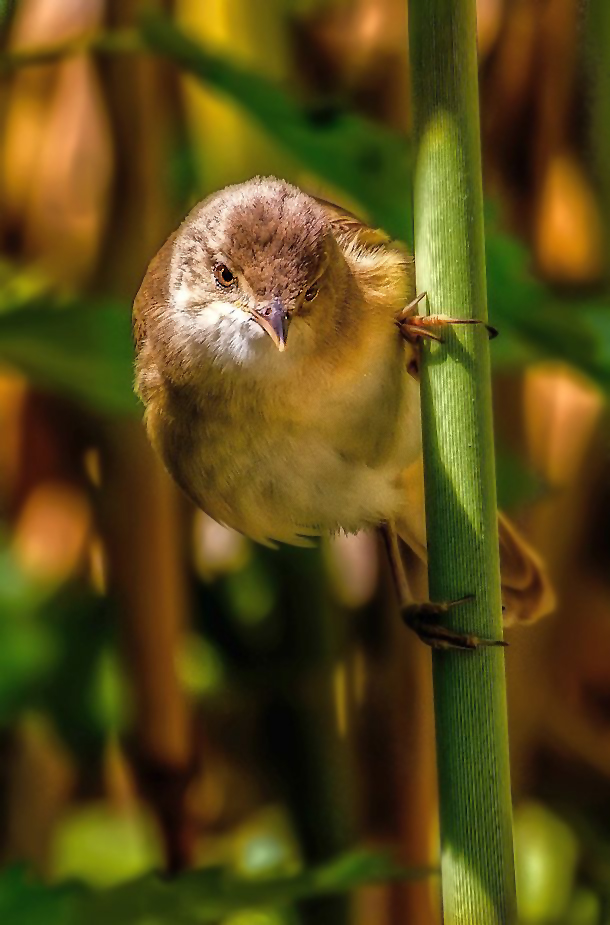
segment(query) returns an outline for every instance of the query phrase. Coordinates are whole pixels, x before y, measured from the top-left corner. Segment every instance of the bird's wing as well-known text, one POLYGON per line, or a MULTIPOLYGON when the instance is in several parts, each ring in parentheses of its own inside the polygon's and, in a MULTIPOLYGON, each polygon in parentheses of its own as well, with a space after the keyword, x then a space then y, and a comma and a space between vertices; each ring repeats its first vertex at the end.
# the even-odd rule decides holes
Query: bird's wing
POLYGON ((359 246, 372 249, 393 244, 392 239, 382 230, 371 227, 351 212, 346 209, 319 197, 313 197, 318 204, 322 206, 325 211, 336 236, 344 239, 348 242, 358 244, 359 246))

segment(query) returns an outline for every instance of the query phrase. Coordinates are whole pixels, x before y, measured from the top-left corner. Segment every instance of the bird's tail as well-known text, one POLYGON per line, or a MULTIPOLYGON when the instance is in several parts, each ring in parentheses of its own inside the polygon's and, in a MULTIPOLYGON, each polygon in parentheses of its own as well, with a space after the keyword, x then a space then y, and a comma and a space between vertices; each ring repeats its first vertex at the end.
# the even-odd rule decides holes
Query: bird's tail
POLYGON ((553 587, 544 564, 539 555, 504 514, 499 511, 498 520, 502 592, 505 625, 534 621, 552 612, 557 604, 553 587))

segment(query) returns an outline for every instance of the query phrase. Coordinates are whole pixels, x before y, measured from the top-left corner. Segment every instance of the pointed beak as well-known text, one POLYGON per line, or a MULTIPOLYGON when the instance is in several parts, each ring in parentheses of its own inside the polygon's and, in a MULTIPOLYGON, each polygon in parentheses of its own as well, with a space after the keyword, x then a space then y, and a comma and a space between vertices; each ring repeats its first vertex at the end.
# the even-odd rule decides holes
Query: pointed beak
POLYGON ((263 329, 271 338, 273 342, 280 352, 284 351, 286 344, 287 332, 289 321, 289 316, 283 304, 279 298, 274 298, 265 308, 260 311, 254 312, 253 316, 263 329))

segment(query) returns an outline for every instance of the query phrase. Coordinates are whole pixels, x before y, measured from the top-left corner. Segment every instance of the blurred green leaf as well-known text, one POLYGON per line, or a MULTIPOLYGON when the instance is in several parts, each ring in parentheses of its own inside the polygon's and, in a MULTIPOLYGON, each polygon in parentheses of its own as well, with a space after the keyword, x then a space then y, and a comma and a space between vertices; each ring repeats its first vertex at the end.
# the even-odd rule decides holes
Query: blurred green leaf
POLYGON ((110 615, 108 600, 68 584, 49 604, 38 618, 53 633, 56 653, 55 663, 37 679, 30 696, 33 705, 51 717, 58 732, 71 751, 78 755, 87 768, 92 768, 99 759, 107 737, 123 728, 129 705, 127 694, 116 654, 113 636, 114 623, 110 615))
POLYGON ((524 246, 515 239, 492 228, 487 237, 488 290, 491 322, 500 329, 500 336, 492 343, 492 355, 496 366, 522 366, 533 361, 550 360, 565 362, 584 374, 605 391, 610 391, 610 300, 570 300, 557 298, 549 288, 532 274, 529 265, 530 258, 524 246))
POLYGON ((93 306, 75 302, 62 307, 34 303, 16 312, 5 311, 0 314, 0 361, 15 368, 40 385, 51 388, 104 412, 137 413, 138 405, 133 392, 133 365, 129 313, 126 306, 105 302, 93 306))
POLYGON ((578 887, 575 891, 571 899, 563 925, 601 925, 602 919, 602 908, 600 899, 592 890, 582 887, 578 887))
POLYGON ((345 7, 351 0, 283 0, 287 10, 291 13, 300 16, 307 17, 330 12, 343 5, 345 7))
POLYGON ((40 385, 54 389, 104 412, 137 413, 138 404, 133 392, 133 354, 129 305, 116 301, 63 296, 52 290, 48 282, 35 273, 19 272, 3 263, 0 267, 0 362, 12 366, 40 385))
POLYGON ((226 670, 219 652, 208 640, 194 632, 185 635, 184 644, 178 656, 178 669, 180 678, 186 689, 194 698, 202 698, 208 696, 212 696, 219 691, 226 682, 226 670))
POLYGON ((16 4, 16 0, 0 0, 0 38, 4 39, 11 21, 12 16, 13 16, 16 4))
POLYGON ((116 888, 104 891, 87 890, 78 884, 43 888, 20 870, 10 869, 0 877, 0 921, 18 925, 150 925, 211 925, 224 917, 245 909, 290 905, 303 899, 343 893, 368 883, 429 876, 430 870, 406 870, 384 855, 358 851, 341 856, 322 866, 306 870, 293 876, 256 881, 239 878, 223 868, 212 867, 186 873, 173 881, 163 880, 152 874, 116 888))
POLYGON ((239 878, 222 868, 210 868, 185 874, 172 884, 152 876, 106 894, 99 894, 84 909, 86 918, 77 921, 79 925, 106 925, 110 921, 115 925, 166 925, 195 925, 215 922, 221 917, 248 907, 288 905, 307 898, 344 893, 366 883, 426 876, 430 871, 406 871, 386 856, 365 852, 352 852, 326 864, 289 877, 256 880, 239 878))
POLYGON ((114 646, 104 645, 105 640, 100 644, 96 645, 94 663, 91 667, 92 675, 90 702, 91 714, 96 718, 98 727, 109 733, 117 734, 123 731, 126 725, 126 705, 128 701, 127 687, 122 669, 119 655, 114 646))
POLYGON ((254 555, 238 573, 228 573, 223 584, 228 609, 240 623, 252 626, 264 621, 272 612, 277 603, 278 589, 271 573, 264 566, 264 561, 254 555))
POLYGON ((567 911, 574 885, 575 875, 580 852, 578 838, 570 827, 558 816, 542 804, 531 802, 518 807, 515 813, 514 832, 517 891, 520 921, 525 925, 541 925, 560 921, 567 911))
POLYGON ((342 189, 362 204, 374 221, 381 222, 390 234, 405 239, 411 238, 410 187, 411 161, 408 139, 345 110, 326 105, 308 108, 286 90, 265 77, 212 52, 191 40, 169 18, 150 12, 142 19, 141 28, 143 37, 151 50, 169 58, 184 70, 243 106, 263 127, 275 141, 299 159, 304 166, 329 183, 342 189))
POLYGON ((78 900, 85 895, 85 888, 75 885, 68 885, 52 888, 48 888, 20 865, 4 870, 0 876, 0 922, 18 925, 78 925, 74 915, 78 900))
POLYGON ((502 507, 509 509, 516 506, 528 504, 540 498, 549 488, 548 484, 532 469, 528 466, 516 455, 501 448, 496 449, 496 476, 498 504, 502 507))
POLYGON ((162 854, 158 832, 150 816, 141 807, 126 811, 114 811, 104 802, 77 809, 63 816, 55 832, 51 851, 53 876, 55 880, 80 879, 95 887, 113 886, 141 875, 162 865, 162 854))
POLYGON ((51 629, 39 620, 40 610, 47 602, 51 590, 35 584, 25 576, 18 566, 9 549, 0 550, 0 724, 9 721, 16 711, 30 703, 32 691, 42 675, 51 670, 57 659, 57 648, 51 629))
POLYGON ((261 910, 245 910, 222 920, 222 925, 286 925, 290 922, 298 925, 296 918, 291 917, 287 919, 285 911, 261 910))
POLYGON ((275 879, 296 874, 302 869, 302 856, 298 841, 285 809, 279 806, 268 806, 251 817, 236 831, 232 842, 230 858, 231 867, 237 877, 242 877, 247 880, 275 879))
POLYGON ((109 601, 70 583, 60 587, 54 583, 36 581, 22 571, 10 548, 2 545, 0 536, 0 724, 12 723, 25 710, 39 710, 49 717, 65 742, 90 765, 100 754, 103 743, 109 732, 115 732, 122 727, 127 709, 128 701, 112 643, 111 629, 114 624, 108 618, 109 601))

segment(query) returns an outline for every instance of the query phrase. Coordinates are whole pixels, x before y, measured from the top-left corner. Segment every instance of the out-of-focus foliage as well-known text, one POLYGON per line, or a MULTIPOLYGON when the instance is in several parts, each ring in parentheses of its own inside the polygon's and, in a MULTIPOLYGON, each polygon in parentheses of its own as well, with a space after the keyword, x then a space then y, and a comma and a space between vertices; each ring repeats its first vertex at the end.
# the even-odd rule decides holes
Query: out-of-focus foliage
MULTIPOLYGON (((170 23, 155 16, 143 20, 143 35, 153 49, 165 55, 202 80, 232 97, 262 124, 272 138, 298 156, 308 168, 361 203, 372 221, 400 239, 410 236, 411 223, 408 203, 396 195, 397 190, 410 188, 411 167, 407 140, 338 109, 325 111, 310 108, 264 78, 218 58, 184 36, 170 23)), ((517 366, 542 358, 558 359, 575 366, 606 390, 610 387, 610 326, 606 301, 586 301, 582 304, 559 299, 531 274, 526 248, 493 227, 489 227, 487 259, 491 316, 502 332, 496 361, 517 366)))
POLYGON ((0 915, 15 925, 38 925, 44 915, 52 925, 104 925, 111 921, 118 925, 210 925, 240 910, 290 905, 303 899, 337 894, 363 884, 405 877, 409 875, 384 856, 364 853, 352 853, 327 864, 289 877, 245 880, 222 868, 212 867, 185 874, 173 882, 162 881, 157 875, 149 875, 111 890, 95 892, 81 885, 62 885, 51 890, 37 882, 20 867, 6 870, 0 880, 0 915))
MULTIPOLYGON (((225 46, 195 39, 183 23, 206 14, 206 5, 178 0, 174 20, 118 0, 20 0, 0 4, 2 111, 7 131, 0 145, 0 184, 25 175, 24 190, 12 183, 0 226, 6 256, 0 265, 0 364, 26 378, 0 377, 0 802, 0 848, 8 861, 0 876, 0 921, 18 925, 144 925, 219 921, 224 925, 347 925, 348 905, 328 905, 360 884, 404 876, 403 868, 374 854, 338 854, 360 837, 405 846, 405 858, 420 860, 434 842, 433 801, 424 796, 431 765, 418 722, 422 709, 421 663, 394 630, 374 543, 361 537, 325 550, 259 550, 202 518, 193 540, 182 509, 134 448, 130 435, 141 410, 133 395, 129 305, 154 246, 136 247, 150 227, 162 238, 201 195, 198 166, 213 189, 213 166, 226 158, 224 122, 201 125, 198 145, 184 116, 184 75, 236 110, 229 142, 251 152, 239 132, 240 113, 262 127, 275 169, 315 192, 337 197, 397 238, 411 240, 411 162, 406 113, 388 111, 401 97, 388 81, 406 47, 403 0, 277 0, 278 36, 285 36, 286 80, 268 76, 266 35, 251 34, 247 63, 233 53, 231 38, 242 26, 239 1, 231 0, 225 46), (133 285, 111 296, 98 281, 116 275, 102 241, 89 280, 52 284, 38 250, 37 223, 64 215, 54 169, 68 185, 72 210, 80 185, 96 182, 77 155, 78 120, 93 108, 112 159, 113 194, 94 224, 120 243, 133 285), (41 577, 25 566, 18 541, 26 533, 44 559, 57 512, 40 500, 32 527, 27 502, 45 485, 48 497, 67 482, 89 511, 84 550, 67 578, 41 577), (172 841, 189 846, 197 870, 167 882, 156 875, 172 841), (366 577, 358 608, 332 590, 338 572, 354 586, 366 577), (51 46, 42 69, 16 66, 15 51, 51 46), (284 824, 269 828, 257 814, 266 805, 278 806, 284 824), (187 713, 187 785, 180 746, 181 709, 187 713), (186 817, 193 830, 167 829, 173 815, 186 817), (328 897, 311 911, 295 901, 328 897), (8 862, 26 857, 39 874, 8 862), (49 138, 67 140, 60 159, 49 138)), ((590 0, 590 24, 579 32, 576 0, 546 4, 479 0, 483 122, 489 203, 487 258, 490 317, 501 333, 491 346, 497 372, 519 384, 518 437, 504 426, 512 394, 500 392, 498 493, 506 507, 534 501, 543 512, 532 536, 572 594, 565 619, 531 631, 532 644, 511 645, 508 658, 515 704, 518 792, 533 795, 515 818, 522 925, 609 925, 610 828, 603 802, 571 814, 588 787, 570 784, 563 762, 567 752, 594 765, 607 789, 609 596, 592 563, 608 564, 604 455, 579 429, 586 418, 592 433, 604 416, 601 398, 564 370, 575 369, 607 396, 610 384, 610 298, 602 274, 568 286, 538 271, 587 246, 578 237, 597 226, 579 200, 586 190, 602 218, 607 216, 607 0, 590 0), (565 149, 580 166, 580 186, 559 188, 547 179, 565 149), (540 361, 557 371, 544 385, 566 399, 545 405, 535 385, 540 361), (566 559, 551 549, 567 530, 566 559), (545 751, 555 735, 561 743, 553 763, 545 751), (599 203, 588 170, 591 161, 600 190, 599 203), (561 815, 548 792, 561 789, 561 815), (575 112, 570 98, 590 101, 575 112), (589 507, 603 522, 597 531, 589 507)), ((420 905, 403 906, 398 885, 387 902, 379 889, 367 893, 366 922, 437 925, 438 918, 420 883, 420 905)))
POLYGON ((543 806, 525 804, 520 807, 515 819, 515 851, 517 862, 516 870, 520 918, 525 923, 535 923, 561 920, 567 910, 574 888, 579 849, 577 838, 568 825, 543 806))
POLYGON ((500 366, 520 366, 543 359, 560 361, 571 365, 586 375, 606 392, 610 387, 610 314, 607 300, 570 300, 556 296, 530 272, 528 255, 524 247, 506 234, 490 231, 487 252, 490 313, 502 336, 493 344, 495 362, 500 366))
POLYGON ((270 133, 271 137, 293 154, 314 174, 349 193, 363 205, 374 221, 380 221, 391 234, 403 238, 411 232, 409 199, 396 196, 397 189, 408 189, 410 174, 409 146, 407 140, 327 101, 300 100, 261 75, 245 69, 206 50, 186 36, 168 20, 148 15, 142 21, 142 34, 151 49, 165 56, 202 81, 234 99, 270 133))
POLYGON ((41 276, 18 271, 4 263, 0 268, 0 361, 17 368, 36 383, 64 393, 77 400, 111 413, 137 412, 138 405, 133 393, 133 355, 128 306, 115 300, 57 294, 41 276))
POLYGON ((21 569, 10 549, 5 546, 0 553, 0 723, 8 723, 25 710, 42 711, 51 718, 67 743, 86 759, 99 754, 103 741, 111 730, 120 730, 124 713, 124 695, 117 696, 116 688, 120 686, 120 674, 113 651, 107 601, 82 589, 61 587, 34 580, 21 569))
MULTIPOLYGON (((265 78, 207 50, 183 34, 171 21, 151 13, 142 18, 141 33, 144 43, 202 81, 232 98, 263 126, 273 140, 297 157, 307 169, 360 203, 368 219, 400 239, 410 239, 411 219, 408 198, 397 196, 395 191, 410 188, 411 169, 408 139, 358 117, 336 105, 301 99, 265 78)), ((126 305, 105 300, 60 299, 56 314, 44 315, 47 304, 59 301, 38 284, 30 294, 31 281, 24 280, 25 294, 15 290, 12 276, 9 291, 1 297, 4 313, 0 357, 24 370, 28 376, 113 412, 138 408, 131 394, 132 353, 128 348, 126 305), (18 307, 31 313, 21 319, 12 313, 18 307), (36 347, 34 332, 45 343, 36 347)), ((555 295, 531 273, 526 249, 490 222, 487 253, 490 313, 503 335, 493 348, 497 365, 521 366, 539 359, 553 359, 573 365, 606 391, 610 385, 610 328, 606 299, 570 301, 555 295)))
POLYGON ((53 876, 56 881, 84 881, 92 887, 110 887, 142 876, 151 870, 158 870, 163 866, 162 849, 154 822, 143 806, 129 811, 110 810, 105 802, 100 802, 75 811, 64 818, 58 827, 53 843, 53 876), (117 844, 122 847, 117 851, 117 844))
POLYGON ((608 838, 591 837, 590 827, 577 820, 571 820, 543 803, 531 801, 517 807, 514 824, 517 886, 520 925, 599 925, 608 921, 608 905, 610 898, 608 875, 608 838))

